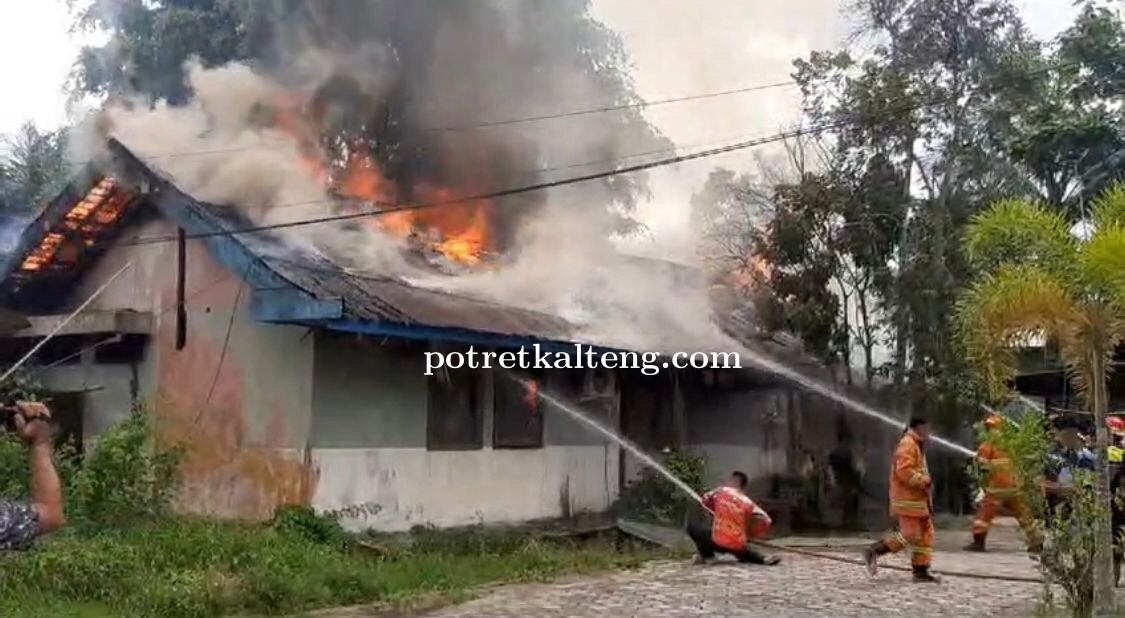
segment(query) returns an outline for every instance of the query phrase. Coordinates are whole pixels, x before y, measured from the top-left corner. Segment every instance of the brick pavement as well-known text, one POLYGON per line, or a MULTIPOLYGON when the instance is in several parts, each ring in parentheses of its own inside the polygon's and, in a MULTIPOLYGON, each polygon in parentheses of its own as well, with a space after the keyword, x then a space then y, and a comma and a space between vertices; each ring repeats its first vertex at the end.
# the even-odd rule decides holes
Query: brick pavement
MULTIPOLYGON (((909 573, 885 570, 872 580, 861 567, 791 555, 778 567, 743 566, 732 563, 698 567, 683 562, 654 564, 637 571, 553 584, 523 585, 502 588, 473 601, 427 614, 430 618, 524 618, 539 616, 546 618, 685 618, 699 616, 741 618, 802 618, 825 617, 874 618, 912 616, 1029 616, 1040 591, 1038 584, 947 578, 940 586, 912 584, 909 573)), ((1034 576, 1034 564, 1020 553, 991 553, 982 556, 940 551, 935 556, 935 567, 952 570, 1034 576)), ((890 558, 891 563, 906 564, 903 558, 890 558)))

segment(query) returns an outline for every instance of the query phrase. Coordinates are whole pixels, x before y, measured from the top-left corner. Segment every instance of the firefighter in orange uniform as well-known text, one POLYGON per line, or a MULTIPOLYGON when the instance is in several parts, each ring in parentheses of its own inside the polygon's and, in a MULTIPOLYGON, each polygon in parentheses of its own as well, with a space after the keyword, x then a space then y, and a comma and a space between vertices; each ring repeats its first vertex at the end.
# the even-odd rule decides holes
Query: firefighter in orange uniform
POLYGON ((909 545, 912 550, 913 581, 923 583, 936 583, 940 580, 930 572, 934 538, 932 491, 932 480, 927 467, 924 446, 930 435, 929 422, 916 417, 911 419, 908 428, 896 448, 890 480, 890 512, 898 521, 898 531, 873 544, 864 551, 864 561, 870 576, 876 576, 878 556, 902 551, 909 545))
MULTIPOLYGON (((973 541, 963 549, 967 551, 985 552, 987 535, 993 519, 1002 513, 1010 514, 1016 518, 1027 537, 1029 552, 1038 553, 1042 546, 1042 540, 1020 496, 1011 460, 990 441, 985 441, 980 446, 977 453, 977 462, 985 471, 984 497, 972 525, 973 541)), ((998 432, 1003 421, 999 415, 991 415, 985 421, 985 427, 991 433, 998 432)))

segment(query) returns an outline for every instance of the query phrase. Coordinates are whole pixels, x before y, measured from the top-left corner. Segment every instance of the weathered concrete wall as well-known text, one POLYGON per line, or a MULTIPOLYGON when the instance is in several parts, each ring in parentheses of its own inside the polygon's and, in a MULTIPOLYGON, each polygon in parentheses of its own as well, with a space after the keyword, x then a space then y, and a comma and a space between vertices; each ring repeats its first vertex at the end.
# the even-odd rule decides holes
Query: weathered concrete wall
POLYGON ((395 350, 350 339, 317 336, 313 396, 312 453, 317 481, 312 503, 323 511, 359 507, 344 523, 356 529, 404 530, 416 525, 450 526, 519 521, 605 511, 617 497, 617 451, 553 412, 544 416, 544 449, 491 449, 491 389, 484 388, 484 449, 465 451, 430 451, 426 450, 427 386, 421 349, 395 350))
POLYGON ((769 488, 769 478, 776 474, 784 474, 789 466, 789 408, 793 403, 793 392, 784 388, 758 391, 703 393, 688 397, 686 419, 689 449, 705 458, 707 463, 706 477, 709 484, 715 484, 725 479, 735 469, 745 471, 751 480, 751 493, 760 495, 769 488))
POLYGON ((138 365, 120 364, 97 364, 93 362, 93 351, 85 352, 77 364, 62 365, 36 373, 36 378, 46 391, 83 392, 83 439, 88 442, 95 439, 109 427, 127 418, 132 406, 135 388, 139 394, 148 385, 142 386, 139 381, 138 365))
MULTIPOLYGON (((177 248, 174 242, 112 248, 85 276, 70 305, 76 306, 128 261, 134 268, 122 275, 91 305, 91 309, 130 309, 154 313, 154 331, 139 372, 143 395, 160 421, 166 440, 186 444, 184 508, 213 515, 257 518, 268 517, 279 503, 307 502, 311 485, 306 457, 312 392, 313 341, 305 329, 256 323, 249 314, 251 291, 242 283, 240 273, 231 273, 216 263, 200 241, 188 240, 186 278, 187 335, 184 349, 175 349, 177 248)), ((130 230, 125 238, 166 237, 175 234, 175 228, 159 219, 130 230)))

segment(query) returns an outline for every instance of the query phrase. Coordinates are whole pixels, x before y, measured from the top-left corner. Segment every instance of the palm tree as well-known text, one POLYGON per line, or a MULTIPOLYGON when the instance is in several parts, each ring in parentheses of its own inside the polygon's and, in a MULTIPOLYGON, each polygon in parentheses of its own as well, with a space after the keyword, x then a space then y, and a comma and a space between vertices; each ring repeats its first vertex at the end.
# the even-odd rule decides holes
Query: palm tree
POLYGON ((988 395, 998 402, 1007 392, 1016 370, 1016 351, 1032 337, 1045 336, 1058 344, 1070 380, 1094 414, 1097 430, 1098 463, 1097 492, 1101 520, 1096 527, 1094 610, 1100 613, 1113 608, 1113 595, 1109 485, 1105 454, 1109 441, 1104 422, 1107 406, 1107 382, 1116 348, 1125 338, 1125 185, 1117 185, 1097 200, 1091 217, 1080 225, 1082 234, 1074 234, 1072 225, 1060 214, 1034 202, 1019 199, 1002 201, 976 217, 968 227, 964 244, 969 262, 978 276, 960 300, 957 310, 958 333, 988 395))

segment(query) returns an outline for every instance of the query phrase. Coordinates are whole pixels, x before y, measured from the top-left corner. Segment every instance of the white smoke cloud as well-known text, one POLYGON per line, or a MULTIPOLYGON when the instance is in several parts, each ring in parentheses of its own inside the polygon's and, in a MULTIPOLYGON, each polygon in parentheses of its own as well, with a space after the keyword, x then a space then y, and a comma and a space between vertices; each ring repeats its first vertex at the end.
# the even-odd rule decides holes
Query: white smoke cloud
MULTIPOLYGON (((627 258, 618 253, 611 239, 614 209, 589 207, 594 200, 613 200, 605 185, 578 184, 549 191, 543 202, 520 217, 509 249, 498 263, 450 277, 410 264, 404 257, 402 240, 380 231, 375 225, 315 225, 287 229, 281 232, 292 245, 327 255, 352 272, 402 277, 415 285, 434 288, 563 317, 578 327, 577 340, 624 347, 665 351, 722 348, 725 339, 713 324, 705 285, 687 281, 656 263, 627 258)), ((283 223, 338 213, 342 210, 302 155, 301 145, 293 135, 260 120, 258 111, 294 95, 279 83, 238 63, 208 69, 193 63, 186 72, 194 97, 184 107, 137 99, 108 105, 93 125, 102 134, 115 137, 194 197, 214 204, 236 207, 257 223, 283 223)), ((536 133, 542 155, 555 160, 580 160, 605 154, 587 152, 581 137, 566 131, 536 133)), ((321 54, 301 64, 314 67, 330 62, 321 54)), ((93 142, 88 135, 74 140, 88 148, 93 142)), ((472 149, 471 137, 462 136, 463 148, 472 149)), ((499 203, 498 208, 519 208, 519 203, 499 203)))

